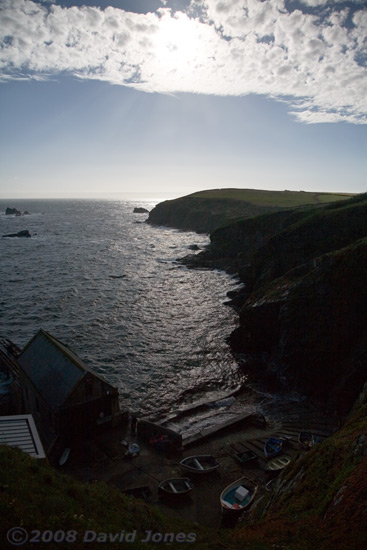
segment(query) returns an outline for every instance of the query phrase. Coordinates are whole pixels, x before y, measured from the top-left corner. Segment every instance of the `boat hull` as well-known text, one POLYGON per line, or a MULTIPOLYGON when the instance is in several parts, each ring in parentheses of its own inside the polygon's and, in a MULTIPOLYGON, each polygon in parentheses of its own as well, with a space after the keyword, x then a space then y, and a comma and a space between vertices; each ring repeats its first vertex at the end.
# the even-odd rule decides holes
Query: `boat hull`
POLYGON ((272 458, 278 455, 282 451, 283 443, 280 439, 273 438, 269 438, 265 443, 264 448, 264 453, 266 458, 272 458))
POLYGON ((253 482, 247 478, 242 478, 227 486, 222 492, 220 498, 220 502, 223 512, 233 514, 239 514, 249 508, 255 497, 258 486, 253 482), (239 495, 239 498, 236 496, 239 495))
POLYGON ((283 455, 283 456, 272 458, 274 459, 269 460, 267 464, 265 466, 265 470, 269 473, 274 473, 274 474, 279 472, 289 465, 290 461, 291 463, 291 459, 289 456, 283 455))
POLYGON ((189 478, 174 478, 165 480, 160 483, 158 488, 160 493, 172 497, 178 497, 183 496, 191 492, 194 486, 189 478))
POLYGON ((194 474, 198 474, 203 475, 217 470, 220 465, 214 457, 210 455, 196 455, 184 458, 180 463, 181 468, 185 471, 194 474))

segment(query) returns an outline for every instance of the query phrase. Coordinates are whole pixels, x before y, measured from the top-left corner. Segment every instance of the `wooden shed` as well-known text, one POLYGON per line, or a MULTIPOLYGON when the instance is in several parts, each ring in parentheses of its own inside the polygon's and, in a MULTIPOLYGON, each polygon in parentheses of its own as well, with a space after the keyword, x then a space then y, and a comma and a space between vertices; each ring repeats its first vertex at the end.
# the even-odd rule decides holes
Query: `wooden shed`
POLYGON ((48 456, 56 445, 73 444, 73 442, 89 438, 103 426, 113 425, 119 410, 118 390, 109 384, 98 374, 89 367, 69 348, 53 336, 41 329, 24 348, 17 359, 20 369, 23 412, 33 416, 46 452, 48 456))

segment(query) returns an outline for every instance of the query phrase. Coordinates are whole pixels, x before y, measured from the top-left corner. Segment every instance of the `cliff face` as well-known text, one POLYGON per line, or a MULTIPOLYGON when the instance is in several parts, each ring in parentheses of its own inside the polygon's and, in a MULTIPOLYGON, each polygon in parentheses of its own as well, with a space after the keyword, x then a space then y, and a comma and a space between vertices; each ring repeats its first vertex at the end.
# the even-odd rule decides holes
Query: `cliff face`
POLYGON ((246 218, 266 212, 271 212, 278 209, 267 206, 254 205, 244 201, 240 201, 233 199, 209 198, 203 198, 191 196, 187 196, 179 199, 165 201, 159 204, 149 213, 148 222, 152 224, 178 228, 179 229, 195 231, 199 233, 208 233, 216 228, 237 218, 246 218))
POLYGON ((264 377, 275 375, 286 384, 335 408, 343 415, 349 410, 367 377, 367 267, 367 239, 363 239, 345 248, 319 257, 317 261, 293 270, 252 292, 242 307, 240 313, 240 327, 231 334, 231 342, 235 352, 251 358, 250 363, 256 365, 257 373, 264 377))
POLYGON ((232 334, 230 340, 233 350, 246 364, 246 369, 252 369, 253 376, 293 387, 336 408, 343 414, 350 408, 367 377, 367 228, 367 198, 363 196, 337 205, 325 207, 319 210, 284 212, 237 223, 212 233, 212 244, 208 253, 214 266, 224 251, 235 266, 246 286, 237 300, 240 306, 240 326, 232 334))

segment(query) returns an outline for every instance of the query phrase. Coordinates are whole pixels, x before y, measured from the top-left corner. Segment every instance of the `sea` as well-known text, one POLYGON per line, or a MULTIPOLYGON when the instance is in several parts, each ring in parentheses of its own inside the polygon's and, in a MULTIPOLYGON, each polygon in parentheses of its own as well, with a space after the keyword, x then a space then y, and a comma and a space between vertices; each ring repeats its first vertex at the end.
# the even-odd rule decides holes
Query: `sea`
POLYGON ((246 387, 246 375, 236 362, 226 340, 238 322, 238 315, 225 303, 228 291, 236 289, 239 280, 219 270, 191 269, 180 263, 180 259, 193 252, 193 244, 201 250, 209 243, 209 236, 146 224, 147 214, 133 213, 135 206, 151 210, 157 201, 89 200, 9 200, 0 200, 0 338, 8 338, 21 348, 42 328, 66 344, 88 365, 119 390, 121 408, 130 410, 139 417, 148 417, 157 422, 173 422, 173 427, 188 437, 203 429, 245 412, 261 412, 265 397, 249 389, 236 398, 237 389, 246 387), (1 238, 22 230, 29 230, 32 238, 1 238), (22 216, 4 215, 7 206, 30 213, 22 216))

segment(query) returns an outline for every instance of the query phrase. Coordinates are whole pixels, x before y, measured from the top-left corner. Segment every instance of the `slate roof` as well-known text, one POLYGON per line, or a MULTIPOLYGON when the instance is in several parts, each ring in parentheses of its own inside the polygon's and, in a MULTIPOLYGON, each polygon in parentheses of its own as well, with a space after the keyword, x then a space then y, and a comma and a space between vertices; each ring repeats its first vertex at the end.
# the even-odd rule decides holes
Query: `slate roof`
POLYGON ((22 369, 48 404, 53 410, 57 410, 62 407, 73 390, 87 372, 91 372, 93 376, 99 378, 107 385, 109 385, 91 369, 85 365, 77 355, 65 345, 45 331, 41 329, 25 347, 18 358, 18 362, 22 369))
POLYGON ((32 456, 38 458, 45 458, 45 453, 34 422, 32 415, 16 415, 12 416, 4 416, 0 417, 0 445, 5 445, 18 447, 32 456))

